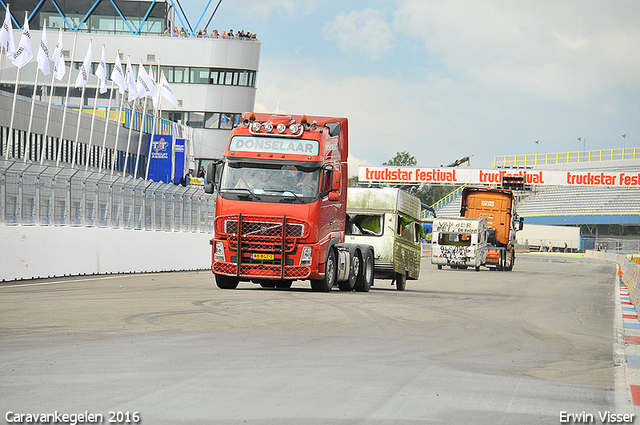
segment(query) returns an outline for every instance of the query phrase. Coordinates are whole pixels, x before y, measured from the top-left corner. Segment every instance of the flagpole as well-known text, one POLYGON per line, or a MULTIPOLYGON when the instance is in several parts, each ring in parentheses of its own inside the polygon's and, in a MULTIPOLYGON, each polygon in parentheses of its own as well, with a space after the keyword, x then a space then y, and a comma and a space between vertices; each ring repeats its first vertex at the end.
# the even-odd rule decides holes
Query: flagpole
POLYGON ((60 153, 62 149, 64 132, 66 117, 66 113, 68 106, 71 78, 75 53, 76 44, 77 38, 77 31, 74 34, 74 39, 71 56, 71 60, 68 81, 66 91, 65 103, 64 104, 62 120, 61 131, 56 159, 56 166, 59 166, 60 160, 60 153))
MULTIPOLYGON (((32 126, 34 113, 35 101, 37 90, 38 79, 40 67, 40 63, 38 61, 38 66, 36 69, 36 73, 34 83, 34 87, 32 99, 28 129, 26 136, 26 145, 24 159, 25 164, 29 155, 31 142, 30 142, 32 126)), ((44 44, 45 38, 46 28, 46 24, 47 20, 44 19, 43 31, 43 35, 40 47, 38 51, 38 55, 40 55, 40 49, 42 49, 42 44, 44 44)), ((48 62, 48 51, 46 54, 46 59, 48 62)), ((42 70, 43 74, 46 71, 42 70)), ((44 48, 47 48, 46 44, 44 48)), ((37 156, 37 149, 36 154, 37 156)))
MULTIPOLYGON (((83 111, 85 90, 90 70, 84 68, 85 63, 83 59, 83 63, 78 72, 83 73, 83 68, 87 75, 87 81, 83 81, 81 95, 79 111, 77 122, 75 138, 75 145, 72 151, 72 160, 71 164, 72 168, 75 168, 75 161, 76 153, 79 149, 79 136, 81 119, 83 111)), ((92 47, 92 39, 90 39, 89 48, 89 52, 92 47)), ((77 79, 76 81, 76 88, 77 86, 77 79)))
POLYGON ((146 110, 148 102, 148 96, 145 96, 144 105, 141 119, 139 137, 138 144, 136 160, 134 172, 134 180, 137 176, 137 170, 139 165, 140 149, 141 147, 144 130, 144 124, 146 116, 146 110))
MULTIPOLYGON (((26 62, 19 65, 15 63, 20 55, 20 49, 17 49, 12 61, 17 68, 16 81, 14 89, 14 93, 8 138, 8 143, 5 155, 5 160, 9 160, 9 151, 13 150, 13 157, 15 157, 15 151, 13 148, 14 139, 13 134, 13 128, 15 116, 15 111, 18 91, 20 71, 26 62)), ((23 41, 26 33, 28 37, 28 46, 30 46, 30 36, 28 32, 28 12, 25 11, 25 15, 20 43, 20 47, 22 47, 23 41)), ((27 54, 26 48, 21 54, 27 54)), ((30 56, 26 61, 30 60, 30 56)), ((18 155, 19 157, 20 152, 19 150, 18 155)), ((29 47, 30 52, 31 47, 29 47)))
MULTIPOLYGON (((120 129, 122 125, 121 120, 122 111, 124 107, 125 95, 123 94, 121 95, 121 99, 120 106, 118 112, 118 118, 117 122, 118 122, 114 144, 114 157, 112 161, 111 174, 112 176, 113 174, 115 169, 115 165, 117 158, 117 147, 119 136, 120 129)), ((124 178, 124 173, 123 176, 124 178)))
POLYGON ((37 92, 38 73, 39 69, 36 67, 36 74, 34 82, 34 87, 31 105, 29 122, 26 136, 25 141, 26 145, 25 150, 24 161, 22 162, 26 163, 30 148, 30 139, 32 127, 34 111, 35 103, 35 99, 37 92))
MULTIPOLYGON (((15 87, 14 90, 14 94, 12 106, 12 110, 9 131, 8 136, 7 147, 5 153, 5 160, 9 160, 9 150, 13 150, 13 129, 15 113, 16 101, 18 89, 19 81, 19 77, 21 68, 18 68, 17 70, 15 87)), ((16 152, 13 152, 14 157, 16 152)))
POLYGON ((79 136, 81 117, 83 112, 83 108, 85 91, 85 87, 84 84, 82 88, 81 95, 79 113, 77 121, 76 132, 75 137, 73 142, 72 140, 72 154, 71 167, 75 169, 75 163, 76 151, 78 150, 79 140, 79 136), (73 144, 75 140, 75 145, 73 144))
POLYGON ((112 101, 113 90, 115 84, 113 80, 111 82, 111 87, 108 105, 105 116, 105 124, 103 141, 100 156, 99 168, 99 172, 101 172, 106 148, 106 143, 110 112, 112 101))
POLYGON ((154 112, 154 116, 153 120, 151 136, 151 141, 149 144, 146 171, 145 176, 145 180, 148 180, 150 165, 151 155, 153 140, 155 134, 156 128, 156 122, 160 117, 161 106, 160 85, 160 58, 158 58, 157 63, 157 68, 156 93, 156 97, 158 104, 158 106, 154 112))
POLYGON ((134 106, 136 99, 134 99, 132 104, 131 107, 131 116, 129 122, 127 145, 125 153, 125 157, 123 169, 123 177, 125 177, 126 173, 126 168, 128 161, 129 152, 130 144, 132 133, 133 123, 135 115, 134 106))
MULTIPOLYGON (((40 164, 43 165, 44 159, 44 153, 49 146, 50 145, 49 140, 48 131, 50 120, 50 116, 52 103, 52 99, 54 94, 54 90, 56 71, 56 60, 54 57, 54 71, 52 72, 52 76, 49 94, 47 113, 44 135, 46 147, 41 151, 40 164)), ((59 31, 59 40, 61 41, 62 26, 60 26, 59 31)), ((63 66, 67 66, 63 62, 63 66)), ((64 54, 61 51, 60 54, 64 54)))

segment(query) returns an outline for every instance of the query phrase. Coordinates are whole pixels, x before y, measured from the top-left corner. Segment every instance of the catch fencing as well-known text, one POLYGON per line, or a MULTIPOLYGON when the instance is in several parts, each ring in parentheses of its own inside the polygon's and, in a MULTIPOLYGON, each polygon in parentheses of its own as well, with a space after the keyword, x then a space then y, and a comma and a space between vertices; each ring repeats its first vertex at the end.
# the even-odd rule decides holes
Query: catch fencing
POLYGON ((0 160, 0 225, 93 227, 118 229, 153 230, 172 232, 189 232, 212 233, 215 210, 215 197, 205 193, 202 186, 183 186, 132 178, 128 176, 43 165, 11 160, 0 160))

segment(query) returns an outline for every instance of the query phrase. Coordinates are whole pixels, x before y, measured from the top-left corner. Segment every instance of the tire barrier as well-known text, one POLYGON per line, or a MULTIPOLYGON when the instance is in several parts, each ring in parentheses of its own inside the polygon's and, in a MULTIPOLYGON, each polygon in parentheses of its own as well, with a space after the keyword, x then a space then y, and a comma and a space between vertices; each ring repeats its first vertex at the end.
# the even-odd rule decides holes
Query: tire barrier
POLYGON ((628 256, 620 254, 611 253, 600 251, 595 251, 587 250, 584 257, 600 259, 618 264, 618 270, 617 270, 621 283, 627 287, 629 295, 629 299, 636 309, 636 311, 640 311, 640 265, 632 262, 628 256))

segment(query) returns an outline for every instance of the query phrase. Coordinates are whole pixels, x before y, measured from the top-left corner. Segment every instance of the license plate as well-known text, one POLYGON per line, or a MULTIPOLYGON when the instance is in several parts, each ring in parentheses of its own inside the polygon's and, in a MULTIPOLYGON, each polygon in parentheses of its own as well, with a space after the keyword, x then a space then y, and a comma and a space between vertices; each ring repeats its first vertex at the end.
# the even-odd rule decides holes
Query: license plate
POLYGON ((254 254, 251 254, 251 258, 257 260, 272 260, 275 258, 274 255, 275 254, 256 253, 252 253, 254 254))

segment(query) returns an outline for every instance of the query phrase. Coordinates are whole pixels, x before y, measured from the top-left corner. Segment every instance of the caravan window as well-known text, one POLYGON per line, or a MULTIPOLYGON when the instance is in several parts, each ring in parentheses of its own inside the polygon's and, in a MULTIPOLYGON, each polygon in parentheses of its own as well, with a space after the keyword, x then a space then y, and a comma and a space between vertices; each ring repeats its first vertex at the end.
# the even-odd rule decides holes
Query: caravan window
POLYGON ((440 233, 438 236, 438 244, 441 245, 467 246, 471 246, 471 234, 449 233, 440 233))
POLYGON ((347 233, 350 234, 356 234, 378 236, 383 236, 383 214, 348 214, 347 233))

